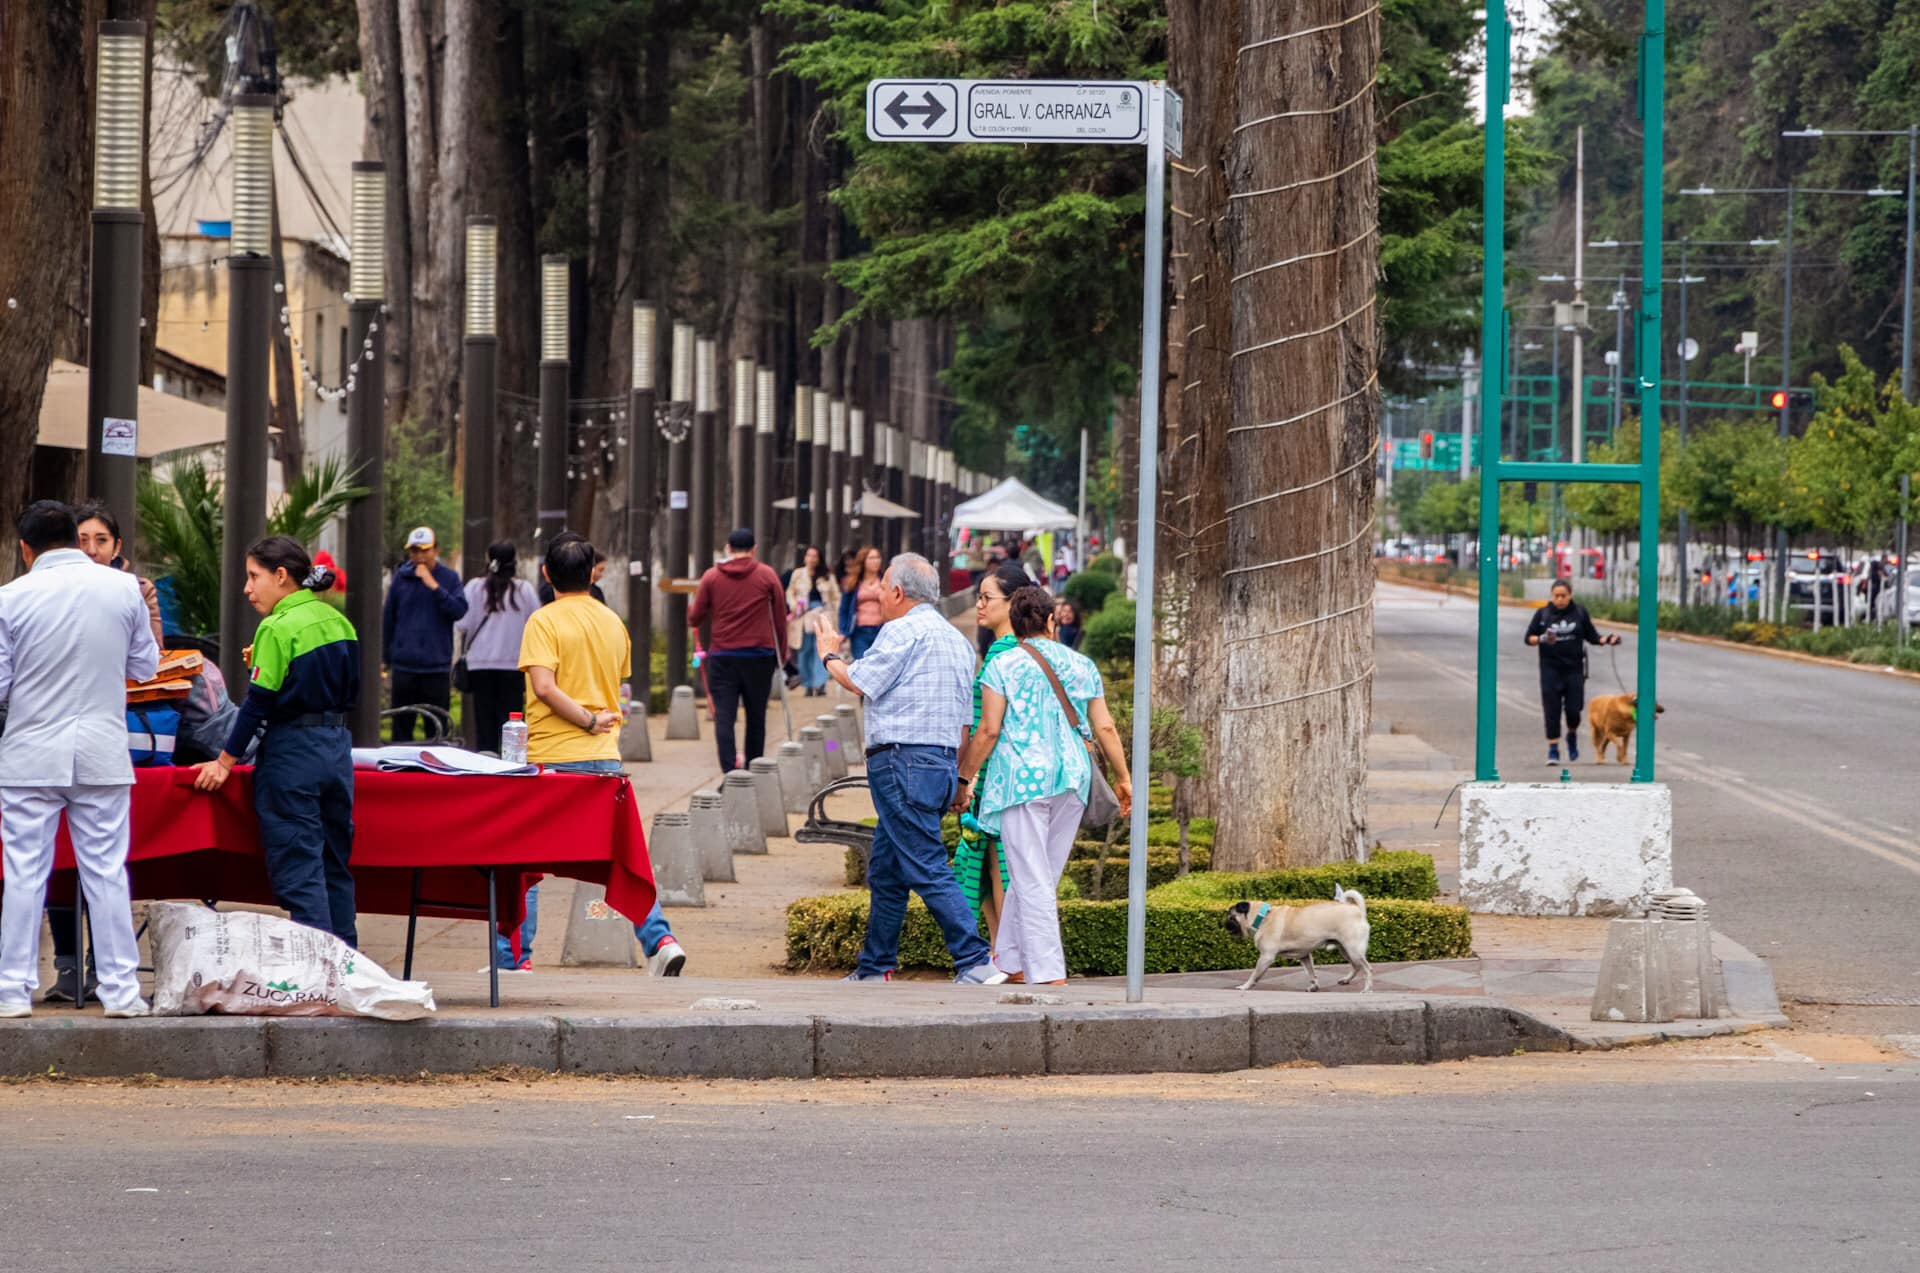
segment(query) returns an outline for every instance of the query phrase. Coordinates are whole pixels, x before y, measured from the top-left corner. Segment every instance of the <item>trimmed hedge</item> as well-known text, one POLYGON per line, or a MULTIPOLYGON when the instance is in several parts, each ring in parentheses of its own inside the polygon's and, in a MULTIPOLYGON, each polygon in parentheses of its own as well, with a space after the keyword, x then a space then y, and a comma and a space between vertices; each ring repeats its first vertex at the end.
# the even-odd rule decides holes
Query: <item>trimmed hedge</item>
MULTIPOLYGON (((1131 664, 1134 650, 1135 602, 1116 593, 1104 606, 1092 613, 1083 609, 1084 619, 1081 652, 1103 667, 1119 663, 1131 664)), ((1115 692, 1109 685, 1110 696, 1115 692)))
MULTIPOLYGON (((1150 897, 1146 913, 1146 971, 1150 973, 1250 969, 1256 957, 1252 942, 1230 935, 1223 925, 1229 902, 1176 902, 1150 897)), ((1465 908, 1430 902, 1390 899, 1369 903, 1369 960, 1385 962, 1465 957, 1471 954, 1470 922, 1465 908)), ((865 934, 869 899, 855 892, 798 899, 787 908, 787 963, 792 970, 853 967, 865 934)), ((1113 976, 1125 972, 1127 906, 1124 901, 1061 901, 1059 913, 1069 974, 1079 976, 1113 976)), ((917 897, 909 902, 899 952, 900 967, 952 968, 937 925, 917 897)))
MULTIPOLYGON (((1150 848, 1161 847, 1178 849, 1179 837, 1178 822, 1170 818, 1154 818, 1148 824, 1148 844, 1150 848)), ((1215 820, 1210 818, 1193 818, 1189 825, 1189 845, 1195 850, 1212 848, 1215 836, 1215 820)), ((1074 843, 1073 853, 1075 857, 1095 857, 1104 841, 1102 836, 1084 835, 1074 843)), ((1111 855, 1125 856, 1129 847, 1128 835, 1123 831, 1117 838, 1111 855)))
POLYGON ((1117 578, 1123 573, 1124 566, 1121 558, 1110 552, 1103 552, 1094 556, 1087 564, 1086 568, 1089 572, 1110 574, 1117 578))
POLYGON ((1339 863, 1255 873, 1218 872, 1210 871, 1191 874, 1158 887, 1155 894, 1163 901, 1196 902, 1291 899, 1330 900, 1336 884, 1361 892, 1370 904, 1378 899, 1430 900, 1440 891, 1432 856, 1412 851, 1381 851, 1364 863, 1339 863))
POLYGON ((1083 571, 1069 576, 1062 585, 1062 596, 1079 608, 1083 616, 1092 616, 1101 610, 1109 598, 1121 585, 1117 573, 1083 571))
MULTIPOLYGON (((1091 856, 1071 858, 1067 864, 1063 877, 1074 881, 1080 896, 1095 900, 1125 898, 1127 894, 1129 861, 1128 855, 1122 852, 1108 857, 1103 874, 1101 888, 1097 891, 1093 885, 1095 861, 1091 856)), ((1179 875, 1178 851, 1156 851, 1148 854, 1148 885, 1150 889, 1177 879, 1179 875)), ((1204 872, 1210 858, 1210 850, 1196 846, 1192 852, 1192 869, 1204 872)))

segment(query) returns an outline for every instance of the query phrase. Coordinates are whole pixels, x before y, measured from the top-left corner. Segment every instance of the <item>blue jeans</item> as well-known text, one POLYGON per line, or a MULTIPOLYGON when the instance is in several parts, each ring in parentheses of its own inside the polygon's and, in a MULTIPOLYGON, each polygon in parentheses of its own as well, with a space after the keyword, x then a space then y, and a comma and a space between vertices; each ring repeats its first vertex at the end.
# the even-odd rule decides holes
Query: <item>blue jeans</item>
POLYGON ((797 660, 798 669, 805 689, 812 690, 823 688, 829 679, 822 660, 818 657, 815 633, 809 630, 804 632, 797 660))
POLYGON ((869 625, 867 626, 855 626, 850 635, 850 650, 852 659, 857 660, 865 656, 879 636, 882 625, 869 625))
MULTIPOLYGON (((646 956, 651 957, 662 943, 673 935, 657 900, 643 922, 634 926, 646 956)), ((521 960, 530 960, 537 926, 537 885, 527 892, 527 917, 519 931, 521 960)), ((546 767, 558 772, 617 774, 624 772, 621 762, 613 759, 555 763, 546 767)), ((497 967, 514 968, 512 943, 508 938, 495 934, 495 958, 497 967)))
POLYGON ((270 727, 260 742, 253 778, 253 801, 269 878, 276 900, 295 922, 327 932, 357 948, 354 881, 349 866, 353 835, 352 813, 354 790, 350 736, 346 727, 285 724, 270 727))
POLYGON ((989 952, 951 869, 941 835, 941 818, 957 790, 957 753, 952 747, 908 745, 874 754, 866 762, 868 782, 878 817, 868 865, 870 913, 857 970, 864 974, 879 974, 895 968, 909 892, 918 892, 939 925, 958 972, 989 962, 989 952))

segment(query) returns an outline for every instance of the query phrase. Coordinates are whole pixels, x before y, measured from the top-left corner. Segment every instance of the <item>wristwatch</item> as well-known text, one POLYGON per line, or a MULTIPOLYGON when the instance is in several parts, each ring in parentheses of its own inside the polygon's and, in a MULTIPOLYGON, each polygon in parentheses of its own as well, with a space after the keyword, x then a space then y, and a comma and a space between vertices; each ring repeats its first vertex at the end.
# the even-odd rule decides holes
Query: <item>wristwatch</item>
POLYGON ((838 660, 844 662, 846 661, 843 655, 836 651, 822 656, 822 664, 838 660))

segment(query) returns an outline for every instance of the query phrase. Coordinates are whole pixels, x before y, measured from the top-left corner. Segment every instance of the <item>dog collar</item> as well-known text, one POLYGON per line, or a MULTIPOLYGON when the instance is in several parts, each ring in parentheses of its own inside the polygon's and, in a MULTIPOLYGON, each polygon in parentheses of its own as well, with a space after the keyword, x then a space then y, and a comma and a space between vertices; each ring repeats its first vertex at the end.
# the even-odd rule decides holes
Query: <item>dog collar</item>
POLYGON ((1257 933, 1262 923, 1272 909, 1270 904, 1262 903, 1252 922, 1252 931, 1257 933))

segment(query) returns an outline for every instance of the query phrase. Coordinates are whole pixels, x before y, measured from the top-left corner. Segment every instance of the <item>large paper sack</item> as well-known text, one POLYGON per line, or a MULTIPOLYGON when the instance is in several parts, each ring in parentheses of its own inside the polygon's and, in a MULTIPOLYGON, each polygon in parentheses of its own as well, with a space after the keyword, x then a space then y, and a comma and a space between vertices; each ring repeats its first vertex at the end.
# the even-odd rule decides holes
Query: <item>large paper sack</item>
POLYGON ((277 916, 248 912, 219 912, 198 904, 154 903, 148 912, 155 971, 154 1012, 159 1015, 192 1015, 213 1012, 249 1015, 320 1016, 369 1016, 389 1020, 415 1020, 436 1010, 430 987, 426 982, 398 980, 331 934, 277 916))

